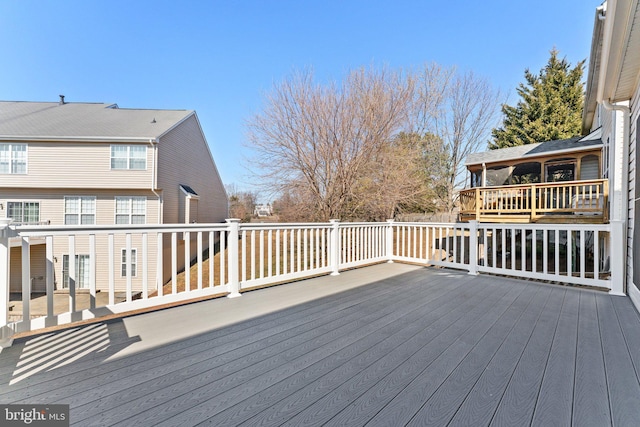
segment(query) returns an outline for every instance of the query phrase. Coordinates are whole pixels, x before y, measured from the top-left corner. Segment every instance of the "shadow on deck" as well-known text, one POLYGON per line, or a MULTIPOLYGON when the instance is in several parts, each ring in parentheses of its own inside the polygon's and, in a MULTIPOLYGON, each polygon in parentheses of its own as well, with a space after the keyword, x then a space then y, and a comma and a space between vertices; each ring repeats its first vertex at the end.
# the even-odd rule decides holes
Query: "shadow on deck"
POLYGON ((69 403, 72 425, 193 425, 204 422, 216 425, 298 425, 302 424, 359 425, 547 425, 640 425, 640 320, 630 300, 594 291, 488 276, 472 276, 456 271, 396 264, 379 265, 247 293, 241 298, 212 300, 20 340, 0 352, 0 403, 69 403))

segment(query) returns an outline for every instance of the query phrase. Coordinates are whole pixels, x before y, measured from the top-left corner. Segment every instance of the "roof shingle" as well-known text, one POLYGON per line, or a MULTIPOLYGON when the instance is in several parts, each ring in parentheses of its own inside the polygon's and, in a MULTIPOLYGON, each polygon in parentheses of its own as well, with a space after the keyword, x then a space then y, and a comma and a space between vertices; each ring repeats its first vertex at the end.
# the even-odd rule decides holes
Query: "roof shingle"
POLYGON ((6 137, 62 138, 66 137, 81 138, 115 138, 122 139, 157 138, 194 112, 191 110, 171 110, 125 109, 118 108, 116 104, 96 103, 78 103, 38 102, 0 101, 0 137, 6 137))

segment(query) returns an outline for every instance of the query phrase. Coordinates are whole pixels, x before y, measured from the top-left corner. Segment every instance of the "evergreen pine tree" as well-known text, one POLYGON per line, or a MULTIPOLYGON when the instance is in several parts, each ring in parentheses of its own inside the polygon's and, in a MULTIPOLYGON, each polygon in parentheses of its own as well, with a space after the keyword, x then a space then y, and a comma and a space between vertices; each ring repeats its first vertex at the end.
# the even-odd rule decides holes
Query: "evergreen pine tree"
POLYGON ((502 110, 504 118, 502 126, 492 130, 493 141, 489 142, 489 149, 495 149, 553 140, 569 138, 580 134, 584 96, 582 79, 585 61, 580 61, 574 68, 570 69, 571 65, 564 59, 558 59, 558 52, 555 48, 550 51, 551 56, 547 64, 537 75, 525 70, 525 83, 520 83, 517 91, 521 99, 515 107, 504 104, 502 110))

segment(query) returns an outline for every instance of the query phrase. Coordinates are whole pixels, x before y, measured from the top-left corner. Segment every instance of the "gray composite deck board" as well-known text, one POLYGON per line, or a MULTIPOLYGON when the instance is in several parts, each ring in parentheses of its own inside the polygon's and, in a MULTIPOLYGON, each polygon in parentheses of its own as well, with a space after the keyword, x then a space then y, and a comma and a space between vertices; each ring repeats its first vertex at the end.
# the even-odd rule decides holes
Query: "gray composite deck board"
MULTIPOLYGON (((146 337, 131 336, 126 320, 96 324, 26 339, 0 353, 0 403, 70 403, 72 425, 350 425, 640 425, 640 317, 628 298, 614 297, 598 292, 440 269, 419 269, 387 265, 346 272, 336 278, 314 278, 316 284, 345 281, 383 269, 395 269, 397 274, 356 287, 177 340, 131 353, 128 348, 146 337)), ((154 317, 201 313, 193 322, 206 322, 207 316, 225 316, 225 302, 214 300, 186 309, 171 309, 148 315, 152 326, 154 317)), ((264 289, 246 294, 232 304, 256 304, 272 290, 264 289)), ((304 292, 305 281, 281 287, 304 292)))
POLYGON ((640 322, 640 317, 632 304, 629 303, 628 299, 622 298, 614 298, 610 300, 614 307, 625 342, 633 364, 636 375, 640 380, 640 329, 638 326, 638 322, 640 322))
MULTIPOLYGON (((152 424, 174 415, 188 407, 195 406, 216 396, 222 396, 212 401, 217 405, 225 405, 246 394, 255 392, 277 380, 282 376, 295 372, 351 343, 355 338, 372 333, 403 314, 420 293, 420 284, 407 283, 406 293, 389 304, 384 298, 366 307, 343 311, 343 316, 323 324, 319 324, 290 339, 244 357, 236 357, 233 364, 226 364, 214 370, 206 360, 193 365, 197 371, 187 371, 191 381, 177 381, 174 374, 168 383, 163 377, 142 388, 136 385, 112 395, 113 399, 102 397, 97 404, 89 403, 81 407, 87 414, 98 412, 97 423, 102 424, 121 420, 128 408, 141 413, 137 416, 152 424), (158 410, 158 401, 163 404, 158 410), (147 392, 141 393, 141 388, 147 392)), ((177 375, 183 377, 184 370, 177 375)))
POLYGON ((634 420, 640 419, 640 406, 635 404, 636 397, 640 395, 640 386, 629 351, 619 351, 626 348, 626 343, 620 327, 618 323, 618 319, 610 299, 604 296, 597 296, 596 300, 605 367, 613 425, 632 425, 634 420))
MULTIPOLYGON (((490 425, 501 426, 527 425, 531 423, 537 399, 539 395, 543 376, 548 363, 552 344, 555 337, 562 308, 568 291, 559 287, 553 290, 541 316, 535 324, 535 328, 511 376, 503 394, 496 393, 497 406, 490 419, 490 425)), ((473 399, 469 395, 470 404, 474 404, 473 399)))
MULTIPOLYGON (((371 385, 357 378, 353 385, 348 383, 343 386, 343 398, 349 406, 341 402, 343 408, 337 416, 331 419, 331 424, 338 425, 361 425, 367 422, 372 418, 392 399, 406 387, 426 369, 430 369, 434 361, 441 361, 446 359, 446 352, 457 343, 460 338, 464 339, 465 335, 473 336, 474 326, 485 321, 491 312, 490 308, 496 304, 511 301, 519 294, 520 289, 512 289, 505 293, 503 292, 492 296, 468 311, 455 322, 439 331, 438 335, 421 347, 406 360, 388 367, 389 373, 381 379, 375 378, 371 385), (357 385, 366 390, 352 402, 351 392, 357 385)), ((315 406, 319 406, 323 402, 318 402, 315 406)), ((365 374, 360 376, 367 379, 365 374)))
MULTIPOLYGON (((283 397, 292 390, 311 383, 321 387, 326 384, 327 376, 321 377, 322 373, 330 372, 339 367, 348 367, 339 375, 341 379, 356 372, 359 365, 364 365, 378 359, 386 352, 390 351, 407 342, 424 328, 424 322, 423 318, 425 312, 445 314, 444 310, 456 308, 448 301, 439 299, 430 301, 411 300, 412 304, 406 304, 406 313, 384 327, 368 335, 353 334, 353 343, 307 367, 282 378, 282 380, 275 382, 275 386, 270 386, 253 395, 249 393, 241 393, 242 397, 247 396, 251 399, 231 399, 224 405, 219 402, 205 401, 188 411, 182 411, 176 416, 168 419, 158 425, 189 425, 207 420, 212 421, 211 416, 233 407, 239 407, 243 416, 247 419, 247 412, 259 405, 253 397, 257 397, 257 401, 266 401, 273 404, 274 396, 283 397), (355 364, 350 364, 350 360, 356 360, 355 364)), ((236 419, 228 420, 216 419, 214 424, 221 425, 236 425, 240 420, 236 419)), ((443 297, 451 297, 450 293, 443 297)), ((249 382, 244 384, 245 389, 249 382)))
MULTIPOLYGON (((487 287, 486 291, 480 298, 469 298, 461 304, 454 298, 411 324, 411 329, 405 332, 418 331, 412 335, 391 337, 370 350, 344 362, 338 360, 339 364, 332 369, 306 370, 300 375, 314 380, 292 390, 289 384, 296 379, 281 382, 215 416, 208 418, 207 421, 217 425, 236 425, 245 421, 247 425, 268 425, 285 421, 297 414, 300 410, 331 394, 331 400, 346 406, 360 393, 367 390, 385 374, 433 340, 437 335, 457 321, 470 310, 479 311, 488 309, 499 291, 494 287, 487 287), (274 402, 273 395, 281 397, 280 401, 274 402)), ((457 288, 458 294, 466 290, 457 288)), ((334 409, 328 413, 335 413, 334 409)))
MULTIPOLYGON (((529 305, 536 293, 542 292, 541 288, 527 288, 510 304, 502 304, 501 308, 490 311, 488 316, 477 323, 444 352, 430 365, 425 369, 383 409, 370 422, 380 425, 405 425, 413 421, 417 414, 422 408, 448 380, 457 381, 473 376, 487 358, 494 354, 500 344, 529 305)), ((436 413, 426 415, 433 418, 420 417, 421 421, 428 423, 431 419, 446 416, 435 407, 436 413)), ((441 408, 445 411, 455 408, 452 404, 452 408, 441 408)), ((450 390, 447 383, 444 390, 450 390)))
POLYGON ((549 326, 555 327, 554 313, 558 313, 562 304, 563 288, 549 289, 549 294, 539 296, 547 299, 542 303, 538 304, 532 303, 500 347, 472 389, 466 396, 452 420, 453 425, 488 425, 492 420, 499 404, 509 384, 523 386, 523 390, 516 391, 511 387, 509 397, 506 401, 510 402, 509 408, 513 408, 515 414, 519 415, 520 419, 514 419, 510 425, 526 425, 530 421, 523 407, 535 401, 535 395, 522 396, 521 392, 527 390, 535 390, 535 381, 520 374, 531 372, 530 368, 531 364, 536 362, 536 356, 543 356, 545 361, 548 354, 549 348, 545 339, 551 336, 549 326), (515 381, 510 382, 515 375, 515 381), (518 367, 525 368, 518 371, 518 367))
MULTIPOLYGON (((580 293, 569 289, 565 295, 559 317, 554 333, 553 340, 545 368, 542 372, 542 381, 536 402, 532 421, 533 425, 545 426, 550 425, 571 425, 574 388, 577 333, 579 302, 580 293)), ((511 411, 511 408, 500 409, 494 418, 496 425, 509 426, 509 418, 501 416, 506 411, 511 411)), ((508 406, 511 401, 506 401, 503 406, 508 406)))
POLYGON ((378 302, 394 290, 388 286, 370 286, 353 295, 348 292, 342 298, 338 296, 330 297, 317 304, 306 304, 302 307, 293 307, 285 313, 277 313, 258 319, 252 320, 201 336, 169 345, 112 363, 98 372, 94 370, 95 360, 90 360, 75 364, 76 371, 72 372, 58 370, 20 382, 11 393, 12 397, 20 397, 19 391, 23 390, 32 395, 31 385, 38 383, 38 391, 43 392, 55 389, 57 393, 64 393, 63 387, 67 384, 77 388, 78 376, 75 372, 86 371, 82 381, 99 381, 98 375, 118 376, 129 379, 134 374, 141 374, 138 364, 142 364, 145 368, 142 374, 146 376, 163 373, 153 368, 158 367, 181 369, 180 366, 172 365, 196 357, 199 353, 204 352, 211 356, 242 348, 242 352, 251 353, 251 348, 245 347, 252 344, 263 346, 258 341, 267 338, 272 339, 285 339, 287 334, 294 333, 303 325, 313 326, 312 322, 317 322, 347 308, 359 306, 371 301, 378 302))
POLYGON ((610 403, 608 398, 607 381, 604 363, 595 294, 583 292, 580 296, 580 304, 578 322, 578 333, 574 387, 573 412, 573 424, 583 426, 604 426, 611 425, 610 403))
POLYGON ((84 401, 79 408, 86 411, 82 416, 91 417, 97 414, 96 422, 101 423, 115 422, 128 415, 127 409, 137 412, 154 409, 158 403, 162 403, 162 417, 167 416, 173 408, 188 404, 191 400, 205 397, 209 398, 233 389, 237 384, 246 381, 256 375, 282 367, 290 367, 287 363, 314 351, 326 344, 337 346, 336 342, 344 339, 349 333, 366 324, 373 328, 383 323, 383 319, 401 306, 403 299, 393 304, 385 306, 381 301, 368 307, 359 307, 358 311, 332 320, 326 318, 289 331, 284 338, 271 342, 268 338, 258 343, 249 350, 242 348, 224 354, 220 357, 210 357, 205 353, 189 359, 189 364, 179 371, 157 377, 140 385, 130 381, 117 393, 100 397, 100 401, 96 404, 92 401, 84 401), (363 311, 371 314, 358 316, 363 311))

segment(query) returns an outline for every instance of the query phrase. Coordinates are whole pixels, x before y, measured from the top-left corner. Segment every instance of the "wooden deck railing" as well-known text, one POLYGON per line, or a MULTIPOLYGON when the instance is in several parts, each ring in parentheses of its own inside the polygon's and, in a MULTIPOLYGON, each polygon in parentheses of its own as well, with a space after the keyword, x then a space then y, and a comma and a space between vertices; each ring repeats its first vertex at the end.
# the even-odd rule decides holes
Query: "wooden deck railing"
POLYGON ((477 187, 460 191, 460 212, 462 220, 477 220, 481 222, 607 222, 608 186, 608 180, 604 179, 592 180, 529 184, 494 187, 477 187))

